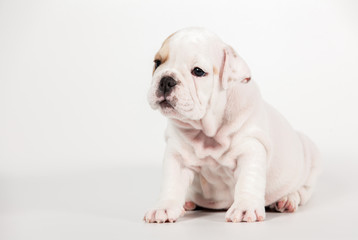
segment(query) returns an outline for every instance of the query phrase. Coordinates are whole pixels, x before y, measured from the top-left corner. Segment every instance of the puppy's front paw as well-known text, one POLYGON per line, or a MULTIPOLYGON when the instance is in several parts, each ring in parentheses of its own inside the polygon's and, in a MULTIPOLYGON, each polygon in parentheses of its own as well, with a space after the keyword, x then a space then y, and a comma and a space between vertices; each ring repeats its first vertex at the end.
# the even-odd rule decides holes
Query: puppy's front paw
POLYGON ((172 222, 170 223, 176 222, 176 221, 179 217, 184 215, 185 211, 182 205, 177 203, 176 201, 164 201, 159 203, 156 207, 150 210, 145 214, 144 219, 147 223, 159 223, 172 222))
POLYGON ((265 218, 265 210, 264 206, 243 207, 239 204, 234 203, 229 209, 227 212, 225 217, 227 222, 248 222, 263 221, 265 218))

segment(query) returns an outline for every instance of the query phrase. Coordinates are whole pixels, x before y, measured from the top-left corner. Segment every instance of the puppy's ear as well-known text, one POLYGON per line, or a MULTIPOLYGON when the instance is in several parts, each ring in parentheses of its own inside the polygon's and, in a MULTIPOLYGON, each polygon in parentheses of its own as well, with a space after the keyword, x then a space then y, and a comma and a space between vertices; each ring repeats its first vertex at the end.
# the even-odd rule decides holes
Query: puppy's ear
POLYGON ((223 54, 223 58, 221 67, 220 72, 220 78, 222 85, 223 89, 227 89, 230 83, 234 81, 240 81, 241 83, 245 83, 249 82, 251 78, 251 74, 249 69, 247 65, 243 59, 235 52, 233 48, 227 45, 224 47, 223 54))

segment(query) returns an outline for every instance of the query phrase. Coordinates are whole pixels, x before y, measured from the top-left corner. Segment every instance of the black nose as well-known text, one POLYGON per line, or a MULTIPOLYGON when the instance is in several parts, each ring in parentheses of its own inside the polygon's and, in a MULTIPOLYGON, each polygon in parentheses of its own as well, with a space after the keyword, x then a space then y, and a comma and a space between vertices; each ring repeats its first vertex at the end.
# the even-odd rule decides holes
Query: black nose
POLYGON ((170 92, 177 83, 172 77, 168 76, 164 76, 160 81, 159 86, 159 91, 160 91, 164 94, 169 94, 170 92))

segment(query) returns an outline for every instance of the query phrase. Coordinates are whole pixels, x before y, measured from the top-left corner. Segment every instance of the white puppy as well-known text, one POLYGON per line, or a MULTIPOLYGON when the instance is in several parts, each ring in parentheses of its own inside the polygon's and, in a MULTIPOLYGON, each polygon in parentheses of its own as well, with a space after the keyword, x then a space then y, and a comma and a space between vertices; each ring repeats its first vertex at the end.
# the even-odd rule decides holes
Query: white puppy
POLYGON ((262 221, 265 217, 265 205, 282 212, 293 212, 310 198, 318 171, 318 152, 315 146, 306 136, 293 130, 287 121, 272 107, 263 100, 257 86, 251 79, 249 68, 240 56, 229 46, 220 40, 215 34, 200 28, 187 28, 179 31, 167 38, 156 55, 152 82, 148 97, 152 109, 158 109, 169 119, 165 137, 167 144, 164 160, 162 188, 158 203, 153 209, 147 212, 144 218, 145 222, 175 222, 187 209, 193 209, 196 205, 213 209, 227 209, 226 220, 231 222, 252 221, 262 221))

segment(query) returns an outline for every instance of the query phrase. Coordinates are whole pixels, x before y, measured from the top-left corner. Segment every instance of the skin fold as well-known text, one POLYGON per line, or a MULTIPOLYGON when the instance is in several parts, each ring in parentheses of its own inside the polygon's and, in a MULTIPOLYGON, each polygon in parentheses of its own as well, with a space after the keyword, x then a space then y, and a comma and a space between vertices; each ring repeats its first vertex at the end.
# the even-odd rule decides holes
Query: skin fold
POLYGON ((301 205, 305 204, 310 197, 319 171, 319 156, 317 148, 306 136, 294 130, 282 115, 262 99, 257 85, 251 78, 251 73, 246 63, 234 50, 213 33, 201 28, 187 28, 174 33, 166 39, 156 55, 152 81, 148 94, 148 101, 153 109, 157 109, 169 120, 165 135, 166 143, 163 166, 163 177, 160 196, 156 205, 144 215, 144 220, 151 223, 174 222, 188 209, 194 209, 196 205, 213 209, 227 209, 226 221, 235 222, 245 222, 261 221, 265 219, 265 206, 284 212, 293 212, 301 205), (200 77, 195 74, 206 73, 200 77))

